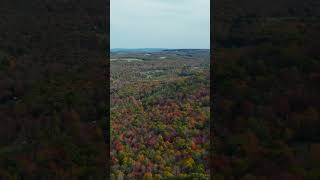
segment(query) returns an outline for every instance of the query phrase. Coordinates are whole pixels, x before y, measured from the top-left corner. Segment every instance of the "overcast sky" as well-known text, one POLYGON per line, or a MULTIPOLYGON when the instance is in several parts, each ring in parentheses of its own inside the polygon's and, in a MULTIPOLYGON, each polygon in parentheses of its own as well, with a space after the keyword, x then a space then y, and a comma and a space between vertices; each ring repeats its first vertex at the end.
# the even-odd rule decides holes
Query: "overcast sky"
POLYGON ((111 5, 110 9, 111 17, 110 27, 111 39, 111 48, 208 48, 210 47, 210 0, 111 0, 111 5))

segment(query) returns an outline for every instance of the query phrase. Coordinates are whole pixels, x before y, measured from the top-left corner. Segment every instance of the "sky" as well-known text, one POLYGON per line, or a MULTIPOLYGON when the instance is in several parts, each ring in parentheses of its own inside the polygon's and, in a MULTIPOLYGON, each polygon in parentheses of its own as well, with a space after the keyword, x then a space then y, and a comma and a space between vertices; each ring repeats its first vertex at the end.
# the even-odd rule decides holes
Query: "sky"
POLYGON ((210 49, 210 0, 111 0, 110 5, 110 37, 111 48, 157 48, 180 49, 210 49))

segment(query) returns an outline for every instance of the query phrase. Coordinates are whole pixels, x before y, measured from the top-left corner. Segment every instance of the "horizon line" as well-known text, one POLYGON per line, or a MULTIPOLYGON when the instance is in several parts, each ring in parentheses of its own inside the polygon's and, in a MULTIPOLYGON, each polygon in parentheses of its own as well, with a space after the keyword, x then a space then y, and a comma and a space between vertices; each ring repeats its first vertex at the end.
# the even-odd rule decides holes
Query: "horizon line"
POLYGON ((115 48, 109 48, 112 49, 211 49, 209 48, 122 48, 119 47, 115 48))

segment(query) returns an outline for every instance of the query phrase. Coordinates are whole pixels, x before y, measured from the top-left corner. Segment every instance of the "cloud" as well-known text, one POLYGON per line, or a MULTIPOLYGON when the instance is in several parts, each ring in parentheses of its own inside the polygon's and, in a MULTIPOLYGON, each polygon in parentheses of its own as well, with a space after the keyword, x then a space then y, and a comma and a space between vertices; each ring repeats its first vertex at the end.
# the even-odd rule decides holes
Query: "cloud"
POLYGON ((209 48, 210 44, 210 0, 111 0, 111 28, 111 48, 153 48, 157 47, 166 48, 209 48))

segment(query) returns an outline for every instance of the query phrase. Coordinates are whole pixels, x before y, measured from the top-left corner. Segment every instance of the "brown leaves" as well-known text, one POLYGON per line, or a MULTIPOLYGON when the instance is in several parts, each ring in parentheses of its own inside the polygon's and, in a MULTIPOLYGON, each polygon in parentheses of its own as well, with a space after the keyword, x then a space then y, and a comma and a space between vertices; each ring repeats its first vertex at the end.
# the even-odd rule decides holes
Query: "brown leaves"
POLYGON ((115 151, 119 151, 118 152, 123 150, 124 148, 124 147, 119 141, 115 141, 114 144, 114 148, 117 150, 115 151))

